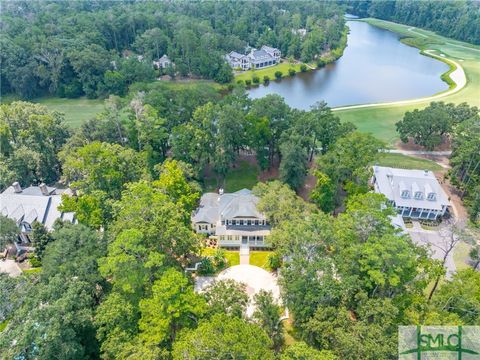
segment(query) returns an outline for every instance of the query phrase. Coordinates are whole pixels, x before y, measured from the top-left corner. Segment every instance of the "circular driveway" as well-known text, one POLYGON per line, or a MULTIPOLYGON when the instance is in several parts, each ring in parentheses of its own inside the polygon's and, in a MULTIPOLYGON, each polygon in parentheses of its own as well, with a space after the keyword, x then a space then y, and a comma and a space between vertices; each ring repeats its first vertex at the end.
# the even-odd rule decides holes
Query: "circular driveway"
POLYGON ((231 279, 245 284, 249 296, 252 297, 261 290, 271 291, 274 298, 278 301, 280 298, 280 290, 278 286, 276 277, 262 268, 251 265, 237 265, 224 270, 217 276, 217 280, 231 279))
POLYGON ((253 297, 262 290, 270 291, 277 303, 281 303, 280 298, 280 290, 278 285, 276 276, 259 267, 251 265, 237 265, 226 269, 221 272, 215 277, 198 277, 195 286, 195 290, 200 292, 206 287, 214 281, 230 279, 245 284, 247 293, 249 297, 249 304, 247 307, 247 316, 251 316, 255 309, 253 297))

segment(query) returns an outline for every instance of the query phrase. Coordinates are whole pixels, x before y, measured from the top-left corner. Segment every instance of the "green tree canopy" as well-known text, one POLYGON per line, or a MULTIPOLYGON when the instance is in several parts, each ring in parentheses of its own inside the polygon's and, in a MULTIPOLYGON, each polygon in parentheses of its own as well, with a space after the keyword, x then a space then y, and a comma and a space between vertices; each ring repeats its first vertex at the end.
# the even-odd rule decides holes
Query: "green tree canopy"
POLYGON ((184 331, 178 338, 173 347, 173 359, 181 360, 202 358, 209 353, 209 357, 222 359, 227 358, 258 359, 274 359, 273 353, 270 349, 271 341, 262 329, 237 317, 230 317, 226 315, 218 314, 209 319, 203 320, 195 330, 191 331, 184 331))

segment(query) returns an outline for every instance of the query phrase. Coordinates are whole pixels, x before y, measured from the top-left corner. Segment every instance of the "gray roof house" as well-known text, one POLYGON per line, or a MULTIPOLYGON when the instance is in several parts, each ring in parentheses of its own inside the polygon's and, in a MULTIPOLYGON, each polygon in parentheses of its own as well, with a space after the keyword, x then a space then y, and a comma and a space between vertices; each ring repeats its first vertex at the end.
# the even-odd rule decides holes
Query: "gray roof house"
POLYGON ((375 192, 384 194, 400 215, 406 218, 434 220, 444 216, 450 205, 448 197, 440 185, 434 174, 430 171, 424 170, 409 170, 377 166, 373 167, 374 172, 372 182, 374 186, 375 192))
POLYGON ((266 238, 270 233, 271 228, 265 216, 257 210, 257 204, 259 200, 249 189, 243 189, 233 193, 206 193, 201 197, 199 206, 192 216, 192 224, 196 232, 211 235, 217 238, 219 246, 236 248, 245 247, 267 247, 266 238))
POLYGON ((57 208, 61 203, 62 194, 72 195, 72 191, 69 189, 60 190, 53 187, 49 187, 44 184, 37 186, 33 186, 23 189, 17 181, 0 194, 0 210, 2 215, 7 217, 16 221, 21 230, 20 236, 16 244, 17 250, 30 250, 30 243, 29 234, 32 230, 32 224, 36 221, 44 224, 48 230, 52 230, 55 220, 60 219, 67 221, 75 222, 74 212, 62 212, 57 208))
POLYGON ((281 55, 281 51, 278 49, 263 45, 260 50, 255 49, 251 49, 249 53, 245 55, 234 51, 231 52, 225 56, 225 59, 229 64, 232 68, 240 68, 243 70, 254 69, 258 69, 274 65, 280 62, 281 55))

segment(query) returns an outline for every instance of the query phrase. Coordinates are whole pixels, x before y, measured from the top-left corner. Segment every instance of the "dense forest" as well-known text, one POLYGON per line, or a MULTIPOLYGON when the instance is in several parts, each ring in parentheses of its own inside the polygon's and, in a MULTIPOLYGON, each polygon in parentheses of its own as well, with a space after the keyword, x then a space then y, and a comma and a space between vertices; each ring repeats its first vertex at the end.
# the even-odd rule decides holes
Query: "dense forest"
MULTIPOLYGON (((22 184, 61 178, 77 190, 75 197, 64 196, 62 210, 75 210, 79 224, 57 221, 52 232, 35 222, 31 238, 37 250, 29 260, 42 270, 15 278, 0 273, 0 351, 4 358, 69 359, 272 359, 290 360, 397 359, 397 333, 399 324, 477 324, 480 320, 480 273, 466 268, 433 289, 427 285, 444 278, 445 270, 440 260, 431 260, 426 249, 415 244, 407 234, 401 233, 390 223, 395 209, 385 205, 385 196, 369 192, 370 166, 381 158, 383 143, 340 122, 323 102, 306 113, 290 109, 278 95, 251 101, 239 90, 222 98, 208 85, 173 90, 160 83, 150 83, 136 89, 127 99, 110 97, 103 113, 74 132, 67 131, 60 113, 50 112, 43 106, 22 101, 0 106, 1 144, 9 144, 2 156, 2 176, 11 171, 22 184), (271 269, 277 269, 283 304, 289 309, 290 322, 280 320, 284 309, 274 301, 271 292, 259 292, 253 299, 256 309, 251 317, 246 315, 248 301, 244 284, 220 280, 199 293, 193 290, 194 277, 185 269, 194 259, 202 259, 202 274, 210 274, 229 265, 225 251, 217 248, 211 257, 203 255, 205 244, 191 227, 190 216, 200 197, 203 168, 210 167, 221 179, 242 150, 252 151, 263 168, 280 159, 280 180, 257 184, 252 191, 259 197, 258 208, 274 227, 270 239, 273 251, 268 260, 271 269), (308 201, 298 197, 293 189, 303 183, 309 159, 315 154, 316 184, 308 201), (343 204, 341 214, 331 214, 336 206, 343 204)), ((478 134, 455 140, 459 171, 466 170, 465 183, 472 176, 479 156, 469 162, 478 134)), ((13 240, 18 229, 15 221, 0 215, 0 247, 13 240)), ((450 112, 462 126, 472 126, 466 118, 473 110, 463 104, 450 112)))
POLYGON ((324 53, 339 46, 345 25, 342 7, 332 2, 176 2, 59 1, 17 1, 2 3, 1 28, 2 33, 1 46, 1 93, 14 93, 24 99, 46 94, 54 94, 64 97, 77 97, 84 94, 91 98, 112 94, 123 95, 132 82, 153 80, 157 75, 152 66, 152 60, 167 54, 175 65, 175 69, 167 69, 167 73, 211 79, 225 83, 232 80, 232 71, 223 59, 223 55, 233 50, 242 51, 248 46, 259 47, 263 45, 278 47, 284 56, 310 61, 324 53), (297 32, 298 29, 307 29, 305 36, 297 32), (144 56, 140 62, 137 55, 144 56))
POLYGON ((429 0, 425 1, 407 0, 372 0, 352 1, 348 0, 349 10, 352 14, 362 17, 372 17, 422 28, 434 31, 441 35, 463 41, 475 44, 480 45, 480 2, 468 0, 454 1, 444 1, 429 0))

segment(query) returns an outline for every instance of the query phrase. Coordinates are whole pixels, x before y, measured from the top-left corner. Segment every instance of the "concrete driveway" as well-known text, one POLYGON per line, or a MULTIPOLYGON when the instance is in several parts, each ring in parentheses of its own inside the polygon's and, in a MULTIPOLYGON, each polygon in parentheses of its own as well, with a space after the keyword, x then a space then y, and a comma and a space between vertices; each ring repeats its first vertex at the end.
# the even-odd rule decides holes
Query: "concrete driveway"
MULTIPOLYGON (((413 222, 414 227, 407 230, 415 244, 427 247, 428 248, 433 259, 443 260, 445 253, 445 241, 437 230, 428 230, 422 229, 418 222, 413 222)), ((456 266, 453 259, 453 255, 455 251, 455 248, 450 251, 450 252, 446 260, 445 267, 447 271, 446 276, 449 280, 456 271, 456 266)))
POLYGON ((22 271, 18 265, 14 260, 6 259, 4 260, 0 260, 0 272, 3 272, 8 274, 13 277, 14 277, 18 276, 22 274, 22 271))
POLYGON ((277 302, 280 302, 280 289, 277 283, 277 278, 271 273, 259 267, 251 265, 237 265, 223 270, 216 278, 210 277, 197 277, 195 285, 195 291, 201 291, 215 280, 222 280, 231 279, 237 282, 244 283, 246 286, 246 291, 249 297, 249 304, 247 307, 247 316, 251 316, 255 309, 253 301, 253 297, 261 290, 271 291, 274 298, 277 302))

